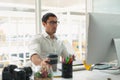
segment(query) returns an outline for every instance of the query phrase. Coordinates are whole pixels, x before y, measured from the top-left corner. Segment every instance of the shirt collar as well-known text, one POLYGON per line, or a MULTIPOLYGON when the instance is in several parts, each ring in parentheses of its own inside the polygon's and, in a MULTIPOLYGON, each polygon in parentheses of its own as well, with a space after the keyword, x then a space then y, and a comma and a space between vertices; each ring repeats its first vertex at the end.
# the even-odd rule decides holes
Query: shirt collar
MULTIPOLYGON (((50 40, 50 36, 45 32, 44 31, 43 35, 45 38, 49 38, 50 40)), ((57 39, 57 37, 58 36, 54 35, 54 39, 57 39)))

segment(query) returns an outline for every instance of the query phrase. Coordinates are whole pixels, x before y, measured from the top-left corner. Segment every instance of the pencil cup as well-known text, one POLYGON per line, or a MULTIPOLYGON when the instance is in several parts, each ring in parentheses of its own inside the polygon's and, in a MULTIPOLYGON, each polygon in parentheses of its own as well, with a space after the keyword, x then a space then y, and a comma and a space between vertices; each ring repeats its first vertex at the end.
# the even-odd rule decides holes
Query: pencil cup
POLYGON ((70 63, 62 63, 62 77, 65 78, 72 78, 72 63, 68 64, 70 63))

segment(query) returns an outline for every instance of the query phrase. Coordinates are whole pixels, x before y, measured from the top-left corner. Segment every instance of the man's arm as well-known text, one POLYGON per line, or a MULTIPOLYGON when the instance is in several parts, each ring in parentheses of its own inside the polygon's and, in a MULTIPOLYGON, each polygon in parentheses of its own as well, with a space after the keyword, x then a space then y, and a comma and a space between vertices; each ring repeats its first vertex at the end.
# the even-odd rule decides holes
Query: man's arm
POLYGON ((33 54, 30 59, 31 59, 32 62, 36 65, 40 65, 42 61, 42 60, 38 54, 33 54))
POLYGON ((31 40, 28 46, 30 53, 30 59, 34 65, 41 65, 39 66, 47 65, 47 63, 45 62, 49 61, 47 58, 43 59, 42 58, 40 55, 41 51, 40 38, 36 36, 35 38, 31 40))
POLYGON ((47 58, 43 59, 42 60, 38 54, 33 54, 30 59, 31 59, 32 62, 36 65, 44 66, 49 65, 47 62, 51 61, 47 58))

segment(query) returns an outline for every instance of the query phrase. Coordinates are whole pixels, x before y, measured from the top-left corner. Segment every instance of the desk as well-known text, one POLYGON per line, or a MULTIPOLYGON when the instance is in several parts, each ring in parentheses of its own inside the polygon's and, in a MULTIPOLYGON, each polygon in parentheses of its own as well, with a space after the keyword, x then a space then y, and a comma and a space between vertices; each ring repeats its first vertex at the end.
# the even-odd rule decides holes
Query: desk
MULTIPOLYGON (((107 78, 111 78, 111 80, 119 80, 120 78, 120 74, 118 75, 109 74, 104 72, 98 71, 100 70, 96 70, 90 71, 83 70, 81 71, 77 71, 73 72, 73 78, 72 79, 58 78, 53 78, 53 80, 107 80, 107 78)), ((0 80, 2 80, 1 75, 0 73, 0 80)))
POLYGON ((119 80, 120 78, 120 73, 119 75, 115 75, 103 72, 99 71, 100 70, 96 70, 90 71, 83 70, 81 71, 77 71, 73 72, 73 78, 71 79, 59 78, 55 78, 52 80, 107 80, 107 78, 111 78, 111 80, 119 80))

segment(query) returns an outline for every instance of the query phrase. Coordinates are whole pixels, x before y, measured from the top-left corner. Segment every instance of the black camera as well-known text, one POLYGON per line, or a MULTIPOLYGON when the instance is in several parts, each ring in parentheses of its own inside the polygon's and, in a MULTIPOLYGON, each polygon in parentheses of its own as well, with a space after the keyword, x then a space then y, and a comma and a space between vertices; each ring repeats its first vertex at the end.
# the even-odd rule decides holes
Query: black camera
POLYGON ((30 80, 30 76, 32 75, 32 71, 31 67, 27 67, 19 68, 15 65, 9 65, 3 69, 2 74, 2 80, 30 80))

